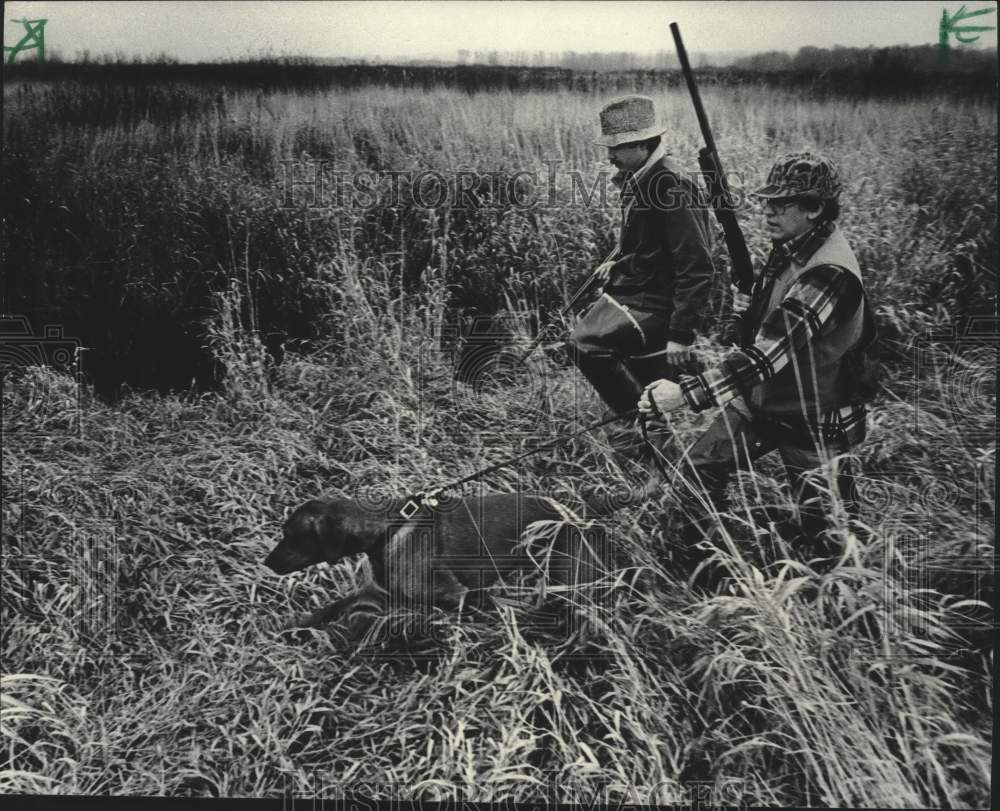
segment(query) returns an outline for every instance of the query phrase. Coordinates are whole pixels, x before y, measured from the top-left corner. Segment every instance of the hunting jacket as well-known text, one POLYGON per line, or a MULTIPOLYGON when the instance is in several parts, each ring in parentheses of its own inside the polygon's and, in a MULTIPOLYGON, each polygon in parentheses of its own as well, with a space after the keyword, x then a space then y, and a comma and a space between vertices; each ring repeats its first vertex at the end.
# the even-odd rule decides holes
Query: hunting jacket
POLYGON ((707 205, 700 187, 690 178, 680 172, 664 154, 662 144, 642 168, 626 180, 621 193, 622 223, 618 249, 604 293, 625 307, 658 314, 669 323, 668 339, 684 344, 692 343, 706 311, 714 274, 707 205))
POLYGON ((864 407, 848 402, 843 357, 861 338, 863 323, 863 290, 859 263, 841 231, 833 223, 821 224, 790 244, 776 245, 764 269, 756 281, 748 314, 755 336, 753 346, 731 350, 714 369, 681 380, 681 387, 691 407, 698 411, 741 395, 753 413, 811 423, 837 422, 844 430, 864 423, 864 407))

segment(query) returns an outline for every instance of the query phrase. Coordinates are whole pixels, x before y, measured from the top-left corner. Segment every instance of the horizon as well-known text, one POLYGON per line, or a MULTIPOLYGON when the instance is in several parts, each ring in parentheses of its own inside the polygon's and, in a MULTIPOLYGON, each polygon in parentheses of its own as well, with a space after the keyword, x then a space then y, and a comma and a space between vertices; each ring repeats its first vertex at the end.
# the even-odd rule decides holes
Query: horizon
MULTIPOLYGON (((45 50, 65 63, 110 59, 140 61, 161 57, 184 64, 268 58, 338 60, 390 64, 418 61, 461 63, 460 52, 522 54, 537 61, 539 55, 590 54, 630 54, 644 63, 674 49, 667 22, 678 21, 695 64, 706 59, 735 58, 776 51, 793 54, 803 47, 878 48, 937 44, 942 9, 954 14, 958 6, 933 0, 821 2, 633 2, 484 2, 421 0, 417 2, 177 2, 173 0, 83 3, 56 0, 6 3, 4 45, 14 46, 23 34, 19 19, 46 19, 45 50)), ((994 51, 998 41, 993 29, 966 46, 951 40, 955 50, 994 51)), ((995 26, 993 14, 980 20, 995 26)))
MULTIPOLYGON (((465 56, 405 55, 394 58, 384 58, 378 54, 351 56, 337 55, 321 56, 293 53, 264 53, 196 59, 180 59, 163 53, 139 54, 78 52, 70 56, 53 49, 46 48, 46 62, 66 64, 150 64, 211 65, 295 62, 323 66, 449 66, 574 69, 593 70, 678 70, 675 52, 660 51, 643 53, 615 51, 578 51, 546 52, 547 62, 520 62, 511 60, 522 52, 497 50, 473 52, 465 56), (560 63, 572 58, 583 61, 591 57, 609 59, 608 66, 597 68, 586 67, 580 68, 560 63), (635 63, 625 66, 614 64, 613 57, 619 57, 635 63), (672 60, 672 64, 661 64, 664 57, 672 60), (488 61, 475 61, 479 55, 486 57, 488 61)), ((805 45, 797 49, 706 51, 688 50, 692 66, 698 68, 727 68, 738 60, 779 53, 793 59, 802 49, 817 47, 805 45)), ((898 50, 933 48, 927 44, 904 44, 888 46, 851 46, 839 45, 817 48, 820 52, 898 50)), ((955 51, 987 55, 999 53, 996 46, 987 48, 956 47, 955 51)), ((36 61, 33 54, 5 67, 30 64, 36 61)))

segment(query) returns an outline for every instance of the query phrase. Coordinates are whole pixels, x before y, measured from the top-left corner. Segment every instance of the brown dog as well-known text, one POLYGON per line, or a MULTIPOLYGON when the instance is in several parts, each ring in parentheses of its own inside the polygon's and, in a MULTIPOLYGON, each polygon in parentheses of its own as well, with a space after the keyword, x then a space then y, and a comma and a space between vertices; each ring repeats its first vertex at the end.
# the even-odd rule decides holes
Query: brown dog
POLYGON ((610 567, 596 544, 570 522, 574 518, 563 506, 545 497, 515 493, 442 501, 438 507, 425 507, 409 521, 398 515, 405 500, 398 500, 375 512, 350 499, 334 497, 312 500, 295 510, 285 523, 283 538, 263 562, 278 574, 287 574, 321 562, 335 563, 346 556, 365 552, 371 563, 374 578, 361 591, 310 614, 300 616, 292 626, 317 627, 336 618, 346 617, 350 636, 357 639, 389 605, 428 612, 432 606, 461 609, 465 605, 483 607, 486 588, 517 570, 542 570, 548 580, 569 585, 596 580, 610 567), (518 542, 524 530, 535 521, 553 521, 549 542, 532 549, 518 542))

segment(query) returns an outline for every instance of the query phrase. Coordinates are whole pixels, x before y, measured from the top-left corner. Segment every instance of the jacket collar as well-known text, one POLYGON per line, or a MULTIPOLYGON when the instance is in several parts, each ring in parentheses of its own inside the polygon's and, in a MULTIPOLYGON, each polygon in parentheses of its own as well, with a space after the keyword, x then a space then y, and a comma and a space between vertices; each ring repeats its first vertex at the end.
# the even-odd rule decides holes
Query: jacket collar
POLYGON ((638 182, 648 173, 652 166, 659 162, 666 155, 666 150, 661 137, 661 141, 655 150, 649 156, 646 162, 634 174, 635 181, 638 182))
POLYGON ((821 222, 805 233, 783 243, 775 243, 773 247, 774 256, 784 265, 793 260, 799 265, 805 265, 814 253, 823 245, 833 232, 835 228, 835 224, 831 222, 821 222))

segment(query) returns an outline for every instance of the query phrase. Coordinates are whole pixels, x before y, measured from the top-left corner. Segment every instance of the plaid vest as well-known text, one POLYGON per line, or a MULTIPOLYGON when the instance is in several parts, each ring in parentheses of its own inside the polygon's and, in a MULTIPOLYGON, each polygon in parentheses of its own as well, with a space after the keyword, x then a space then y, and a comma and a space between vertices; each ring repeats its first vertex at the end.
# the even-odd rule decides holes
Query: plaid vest
MULTIPOLYGON (((753 410, 775 415, 814 417, 848 405, 847 389, 843 377, 842 358, 861 339, 864 307, 860 305, 850 317, 837 324, 827 321, 816 336, 799 351, 793 354, 789 363, 771 378, 749 392, 747 400, 753 410)), ((799 264, 792 255, 788 267, 776 275, 769 295, 751 310, 754 332, 758 329, 766 316, 778 308, 791 286, 809 269, 822 265, 834 265, 847 270, 861 282, 861 272, 859 263, 842 232, 835 226, 829 236, 804 264, 799 264)))

